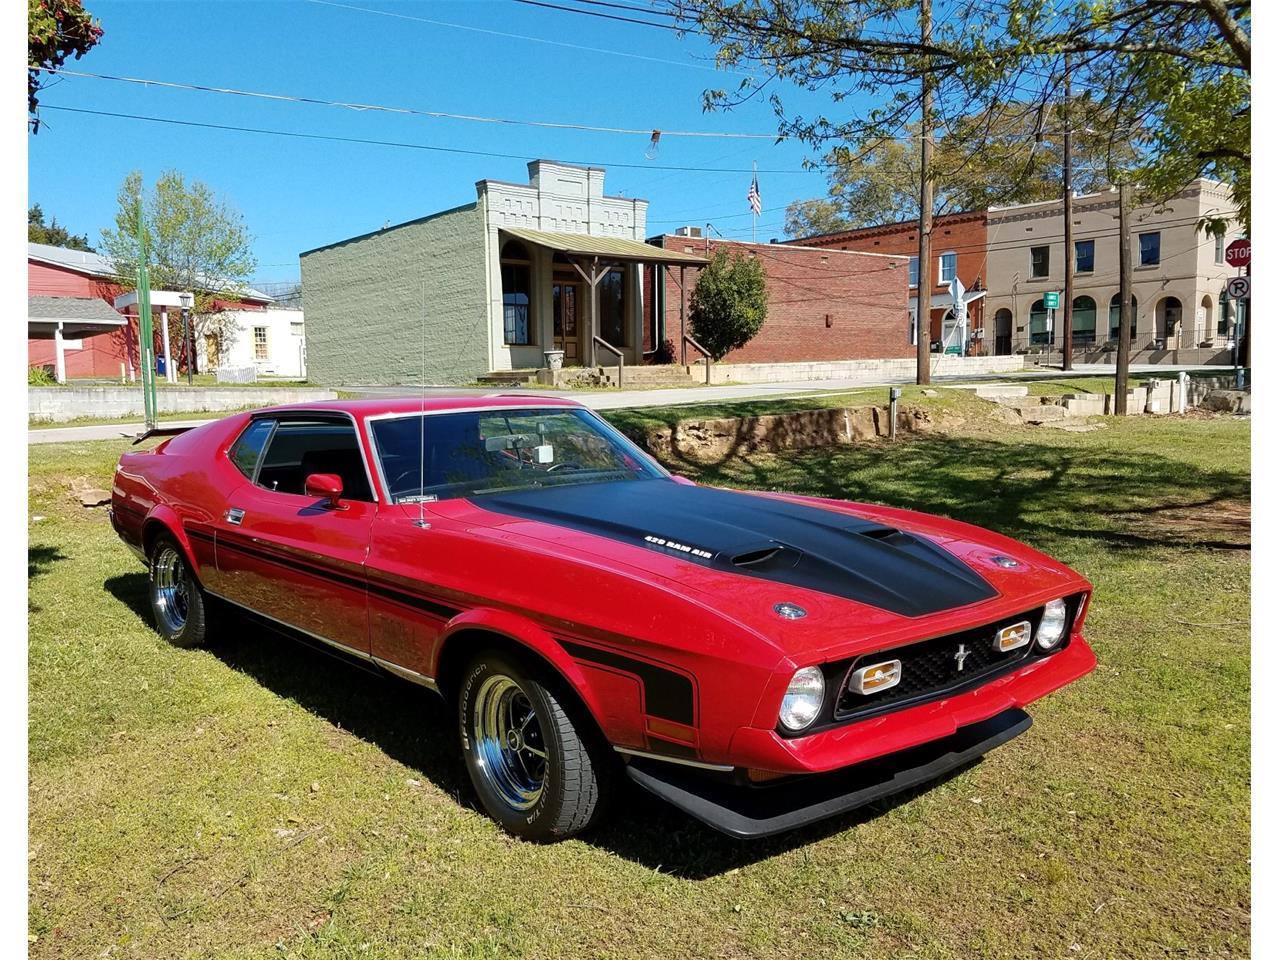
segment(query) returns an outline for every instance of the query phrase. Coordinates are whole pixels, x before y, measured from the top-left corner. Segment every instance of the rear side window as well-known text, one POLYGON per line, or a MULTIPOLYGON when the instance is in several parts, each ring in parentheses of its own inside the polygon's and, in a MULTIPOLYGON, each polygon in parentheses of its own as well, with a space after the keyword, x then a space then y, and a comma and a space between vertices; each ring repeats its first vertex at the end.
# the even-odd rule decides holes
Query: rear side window
POLYGON ((253 479, 264 448, 275 424, 274 420, 260 420, 252 422, 234 443, 229 452, 229 457, 238 469, 249 479, 253 479))
POLYGON ((272 436, 256 476, 256 482, 267 489, 278 492, 299 495, 304 493, 306 477, 312 474, 335 474, 342 479, 344 499, 372 502, 373 498, 354 427, 349 422, 286 420, 280 422, 272 436))

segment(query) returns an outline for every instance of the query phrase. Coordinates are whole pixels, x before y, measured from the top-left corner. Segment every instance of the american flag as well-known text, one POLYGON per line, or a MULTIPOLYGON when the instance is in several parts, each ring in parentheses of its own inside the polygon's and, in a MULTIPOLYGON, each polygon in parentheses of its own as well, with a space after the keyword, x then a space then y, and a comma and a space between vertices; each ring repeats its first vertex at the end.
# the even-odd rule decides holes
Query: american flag
POLYGON ((747 194, 747 198, 752 211, 754 215, 759 216, 762 210, 761 199, 757 178, 754 176, 747 194))

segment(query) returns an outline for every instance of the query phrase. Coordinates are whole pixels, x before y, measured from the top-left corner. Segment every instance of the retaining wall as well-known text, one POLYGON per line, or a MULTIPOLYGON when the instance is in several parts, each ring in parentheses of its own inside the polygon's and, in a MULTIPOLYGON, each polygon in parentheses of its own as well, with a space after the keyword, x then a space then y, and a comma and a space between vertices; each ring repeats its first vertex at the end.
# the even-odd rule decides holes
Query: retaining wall
MULTIPOLYGON (((911 358, 747 364, 720 363, 711 365, 711 383, 753 383, 840 379, 862 379, 870 383, 888 382, 894 380, 915 380, 916 360, 911 358)), ((930 369, 933 376, 997 374, 1024 370, 1025 362, 1022 356, 965 357, 930 355, 930 369)), ((700 382, 704 382, 705 374, 702 364, 691 364, 688 368, 691 377, 700 382)))
MULTIPOLYGON (((84 418, 108 418, 142 417, 144 413, 142 387, 28 387, 28 410, 31 421, 63 422, 84 418)), ((337 399, 337 394, 332 390, 321 388, 247 388, 165 388, 157 390, 157 408, 160 413, 221 412, 256 406, 265 406, 337 399)))

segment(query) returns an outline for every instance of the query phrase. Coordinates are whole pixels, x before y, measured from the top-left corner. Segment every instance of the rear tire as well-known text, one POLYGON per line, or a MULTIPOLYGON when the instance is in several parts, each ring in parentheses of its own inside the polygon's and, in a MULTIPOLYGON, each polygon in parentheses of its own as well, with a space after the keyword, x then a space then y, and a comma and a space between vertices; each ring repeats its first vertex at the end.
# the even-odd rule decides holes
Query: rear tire
POLYGON ((571 837, 590 826, 604 807, 603 799, 611 773, 607 749, 589 726, 590 718, 575 721, 576 710, 566 710, 568 695, 557 695, 558 683, 512 656, 495 652, 477 657, 464 672, 457 700, 459 726, 466 768, 485 811, 508 832, 534 842, 551 842, 571 837))
POLYGON ((158 632, 171 644, 184 648, 202 647, 208 640, 208 621, 207 600, 198 581, 191 569, 185 553, 172 537, 166 534, 158 536, 152 547, 149 560, 149 595, 152 612, 158 632))

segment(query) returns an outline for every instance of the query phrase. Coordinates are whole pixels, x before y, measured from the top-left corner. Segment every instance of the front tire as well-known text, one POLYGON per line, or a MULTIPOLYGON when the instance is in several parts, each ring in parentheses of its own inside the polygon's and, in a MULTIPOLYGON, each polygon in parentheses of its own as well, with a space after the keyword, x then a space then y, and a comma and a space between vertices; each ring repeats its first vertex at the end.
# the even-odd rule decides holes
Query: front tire
POLYGON ((508 832, 531 841, 548 842, 569 838, 590 826, 603 806, 601 801, 608 775, 608 757, 584 718, 579 726, 553 689, 557 684, 544 682, 541 673, 510 657, 495 652, 472 661, 464 673, 458 697, 458 717, 465 762, 471 780, 486 812, 508 832))
POLYGON ((189 648, 205 645, 208 633, 207 601, 183 551, 170 536, 162 535, 156 539, 151 551, 149 567, 149 595, 152 612, 158 632, 170 643, 178 647, 189 648))

